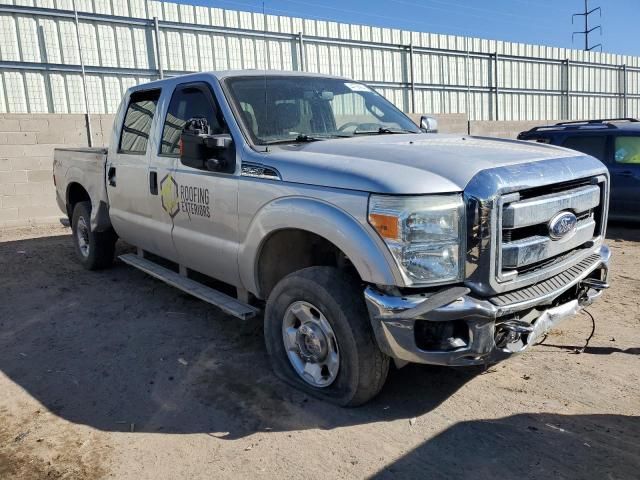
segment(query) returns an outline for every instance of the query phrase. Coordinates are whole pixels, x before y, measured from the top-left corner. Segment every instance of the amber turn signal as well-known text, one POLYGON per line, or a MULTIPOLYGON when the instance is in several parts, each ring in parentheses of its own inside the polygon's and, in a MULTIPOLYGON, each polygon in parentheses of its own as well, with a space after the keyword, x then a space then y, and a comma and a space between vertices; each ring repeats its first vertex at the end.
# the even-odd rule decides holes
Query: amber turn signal
POLYGON ((398 217, 376 213, 371 213, 369 216, 369 222, 378 232, 383 238, 395 240, 399 240, 399 236, 398 217))

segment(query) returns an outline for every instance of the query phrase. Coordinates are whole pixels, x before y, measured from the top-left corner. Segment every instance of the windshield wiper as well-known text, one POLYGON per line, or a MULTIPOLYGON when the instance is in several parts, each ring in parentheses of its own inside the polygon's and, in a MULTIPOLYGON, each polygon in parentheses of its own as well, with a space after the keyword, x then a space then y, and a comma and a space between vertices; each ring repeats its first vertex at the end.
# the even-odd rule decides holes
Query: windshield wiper
POLYGON ((405 134, 409 133, 414 134, 419 132, 412 131, 407 129, 393 129, 385 127, 380 127, 378 130, 354 131, 352 135, 364 135, 387 134, 405 134))
POLYGON ((406 129, 392 129, 384 127, 381 127, 378 131, 379 134, 404 134, 409 133, 411 134, 420 133, 418 132, 406 129))
POLYGON ((268 141, 261 144, 266 145, 282 144, 291 143, 308 143, 318 141, 326 140, 332 138, 340 138, 336 135, 318 136, 307 135, 305 134, 301 134, 294 138, 282 139, 268 141))

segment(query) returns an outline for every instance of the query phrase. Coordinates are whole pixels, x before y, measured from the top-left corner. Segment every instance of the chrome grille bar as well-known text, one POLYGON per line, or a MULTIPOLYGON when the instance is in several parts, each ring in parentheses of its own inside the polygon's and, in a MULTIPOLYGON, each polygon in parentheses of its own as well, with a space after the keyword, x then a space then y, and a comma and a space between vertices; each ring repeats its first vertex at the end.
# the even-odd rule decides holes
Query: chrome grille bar
POLYGON ((502 229, 514 229, 543 223, 548 221, 557 213, 564 210, 572 210, 577 213, 585 212, 598 206, 600 202, 600 189, 598 185, 589 185, 558 193, 554 193, 520 201, 513 202, 504 207, 502 214, 502 229))
POLYGON ((555 256, 578 247, 591 239, 594 235, 596 223, 593 219, 589 218, 578 224, 575 234, 565 241, 554 241, 547 236, 538 235, 507 243, 503 243, 502 252, 502 264, 503 268, 517 268, 536 263, 555 256))

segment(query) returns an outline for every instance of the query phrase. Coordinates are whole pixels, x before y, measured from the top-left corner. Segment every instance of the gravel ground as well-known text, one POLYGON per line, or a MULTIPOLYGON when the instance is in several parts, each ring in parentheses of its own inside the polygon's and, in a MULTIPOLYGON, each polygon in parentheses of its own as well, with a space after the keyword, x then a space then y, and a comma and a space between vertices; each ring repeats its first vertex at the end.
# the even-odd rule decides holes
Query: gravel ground
POLYGON ((75 262, 68 230, 58 226, 0 232, 0 479, 87 479, 364 478, 494 479, 501 478, 631 479, 640 477, 640 229, 618 226, 609 229, 613 258, 610 289, 591 310, 598 327, 587 351, 576 355, 591 331, 590 317, 579 315, 552 332, 544 344, 489 369, 452 369, 413 365, 393 372, 381 395, 363 408, 343 409, 319 402, 280 383, 268 368, 260 320, 240 322, 119 262, 109 271, 86 272, 75 262))

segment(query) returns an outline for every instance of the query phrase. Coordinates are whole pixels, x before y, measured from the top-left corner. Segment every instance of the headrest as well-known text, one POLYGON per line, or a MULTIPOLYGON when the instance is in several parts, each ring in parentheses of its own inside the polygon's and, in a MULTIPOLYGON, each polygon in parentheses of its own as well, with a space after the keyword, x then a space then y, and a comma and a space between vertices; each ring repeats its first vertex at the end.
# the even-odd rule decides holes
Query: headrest
POLYGON ((299 106, 295 103, 281 103, 276 105, 275 112, 275 116, 278 127, 281 131, 288 130, 299 125, 300 121, 300 111, 299 106))

